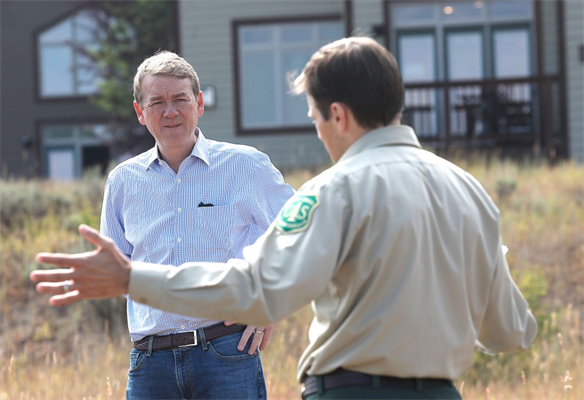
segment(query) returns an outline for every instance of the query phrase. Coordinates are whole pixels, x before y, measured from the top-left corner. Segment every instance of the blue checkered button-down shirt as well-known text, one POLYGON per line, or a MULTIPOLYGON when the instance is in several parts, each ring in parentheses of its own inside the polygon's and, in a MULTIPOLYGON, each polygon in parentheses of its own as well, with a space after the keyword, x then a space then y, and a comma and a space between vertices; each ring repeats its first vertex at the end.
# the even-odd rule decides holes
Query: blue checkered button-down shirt
MULTIPOLYGON (((133 260, 162 264, 178 265, 190 261, 226 262, 229 258, 241 258, 243 248, 253 243, 265 231, 294 192, 266 155, 251 147, 207 140, 199 129, 198 139, 190 156, 182 162, 177 174, 158 156, 157 147, 124 162, 111 171, 106 182, 101 219, 101 233, 111 237, 124 254, 133 260)), ((216 322, 164 312, 135 302, 128 298, 128 323, 131 339, 135 341, 149 335, 163 335, 200 328, 216 322)))

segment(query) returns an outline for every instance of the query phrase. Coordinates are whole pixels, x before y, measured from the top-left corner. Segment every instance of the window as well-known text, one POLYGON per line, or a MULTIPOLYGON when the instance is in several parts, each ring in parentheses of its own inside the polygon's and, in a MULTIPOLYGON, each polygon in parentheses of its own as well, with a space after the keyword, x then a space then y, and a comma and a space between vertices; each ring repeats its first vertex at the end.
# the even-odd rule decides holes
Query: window
POLYGON ((37 39, 39 67, 39 94, 41 98, 84 96, 96 93, 99 80, 96 71, 96 67, 92 60, 83 54, 82 49, 95 49, 98 44, 96 34, 97 30, 96 13, 90 11, 82 10, 56 25, 40 33, 37 39))
POLYGON ((523 19, 527 18, 528 19, 532 18, 533 10, 533 5, 531 1, 522 1, 518 0, 512 1, 506 0, 502 1, 498 0, 492 0, 489 5, 490 6, 491 18, 498 20, 505 20, 523 18, 523 19))
MULTIPOLYGON (((436 44, 434 32, 414 32, 401 33, 398 38, 398 57, 400 69, 404 83, 413 83, 434 82, 436 78, 436 44)), ((422 136, 437 136, 437 116, 436 109, 437 98, 435 89, 408 89, 405 94, 405 102, 404 121, 417 128, 417 133, 422 136)))
POLYGON ((44 165, 44 174, 48 179, 59 180, 69 180, 80 178, 86 169, 97 166, 104 171, 110 159, 109 148, 107 144, 109 136, 105 125, 99 124, 44 124, 41 128, 43 165, 44 165))
POLYGON ((442 5, 442 12, 441 14, 444 21, 449 22, 458 22, 479 21, 482 19, 484 10, 484 4, 482 1, 468 2, 461 2, 455 1, 453 2, 447 2, 442 5))
POLYGON ((404 82, 432 82, 436 80, 435 42, 434 33, 406 33, 399 36, 399 50, 398 50, 400 65, 404 82))
POLYGON ((488 132, 509 133, 524 133, 531 129, 531 117, 533 97, 530 83, 508 83, 494 88, 480 81, 495 79, 521 79, 533 75, 534 50, 532 41, 533 21, 533 1, 502 1, 488 1, 392 2, 390 10, 393 20, 390 36, 394 41, 389 47, 395 51, 406 86, 410 85, 405 94, 404 122, 412 125, 420 137, 437 137, 447 130, 450 135, 460 137, 478 137, 488 132), (448 89, 423 84, 442 81, 451 82, 448 89), (505 126, 501 128, 503 120, 507 121, 505 126))
POLYGON ((300 72, 313 53, 325 44, 343 37, 343 26, 340 20, 323 21, 247 24, 236 24, 237 44, 239 95, 239 130, 244 133, 262 130, 305 127, 310 125, 305 99, 301 96, 296 96, 289 93, 287 76, 291 73, 300 72))
POLYGON ((493 50, 494 48, 494 76, 498 78, 509 78, 528 77, 530 74, 530 54, 529 31, 527 28, 506 29, 501 28, 494 30, 493 50))
MULTIPOLYGON (((533 1, 505 1, 453 1, 431 2, 396 2, 392 4, 393 28, 394 34, 390 36, 398 38, 392 46, 403 58, 404 37, 423 32, 430 34, 436 38, 436 58, 435 63, 436 75, 435 80, 457 80, 490 78, 525 77, 532 73, 532 45, 531 41, 533 18, 533 1)), ((408 72, 400 62, 405 81, 407 74, 417 75, 419 66, 408 72)), ((409 50, 413 57, 429 57, 421 55, 415 56, 416 51, 426 51, 416 43, 413 50, 409 50)))
POLYGON ((481 31, 451 31, 446 34, 447 71, 449 80, 477 80, 484 78, 483 65, 483 39, 481 31))

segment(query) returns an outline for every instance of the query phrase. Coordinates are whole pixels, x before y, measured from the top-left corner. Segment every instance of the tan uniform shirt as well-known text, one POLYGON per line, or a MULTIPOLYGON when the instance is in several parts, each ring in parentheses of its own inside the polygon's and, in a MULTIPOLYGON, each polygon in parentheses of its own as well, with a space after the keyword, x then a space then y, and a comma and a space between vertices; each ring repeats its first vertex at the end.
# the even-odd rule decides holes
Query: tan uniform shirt
POLYGON ((352 145, 337 164, 305 184, 287 204, 277 219, 258 241, 244 250, 244 260, 230 260, 227 264, 189 263, 179 268, 133 263, 129 293, 136 300, 167 311, 207 318, 217 318, 261 325, 277 321, 312 301, 315 316, 309 332, 310 342, 299 363, 298 377, 328 373, 340 367, 365 373, 403 377, 431 377, 455 379, 472 364, 475 343, 491 352, 526 348, 534 339, 538 328, 526 302, 510 276, 499 233, 499 213, 488 194, 472 176, 450 163, 422 149, 412 129, 406 126, 391 126, 371 131, 352 145))

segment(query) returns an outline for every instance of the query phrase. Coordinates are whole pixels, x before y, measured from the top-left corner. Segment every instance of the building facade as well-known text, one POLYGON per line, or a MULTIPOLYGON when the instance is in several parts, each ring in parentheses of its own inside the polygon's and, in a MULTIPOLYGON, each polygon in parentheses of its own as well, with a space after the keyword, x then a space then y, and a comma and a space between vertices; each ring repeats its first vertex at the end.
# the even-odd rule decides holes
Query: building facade
POLYGON ((199 71, 202 84, 212 86, 217 102, 216 107, 205 114, 200 123, 204 130, 217 139, 249 144, 266 151, 277 165, 289 167, 327 162, 327 157, 306 117, 302 99, 295 98, 286 92, 286 76, 291 71, 297 71, 321 42, 352 34, 370 35, 389 48, 398 60, 407 89, 403 122, 413 126, 425 146, 440 151, 455 148, 487 150, 518 157, 573 158, 581 162, 584 158, 583 102, 584 32, 582 15, 583 3, 578 1, 388 1, 381 0, 325 1, 225 1, 216 2, 180 1, 182 53, 199 71))
MULTIPOLYGON (((326 166, 330 161, 307 116, 305 98, 288 94, 287 80, 298 73, 313 52, 323 44, 348 35, 370 35, 390 49, 397 59, 407 88, 403 122, 413 126, 425 146, 441 151, 453 148, 478 149, 519 156, 584 159, 584 3, 576 0, 540 1, 425 1, 347 0, 308 1, 304 0, 234 0, 202 1, 175 1, 181 53, 198 71, 207 107, 199 122, 207 138, 251 145, 267 153, 278 167, 285 169, 326 166)), ((86 97, 97 89, 98 78, 83 68, 85 61, 71 52, 71 43, 92 46, 83 29, 92 24, 90 17, 68 2, 50 1, 0 2, 2 56, 1 61, 1 100, 0 161, 2 177, 16 176, 61 179, 77 178, 89 165, 106 165, 111 155, 104 131, 108 116, 90 104, 86 97)))
POLYGON ((108 163, 109 150, 98 137, 108 117, 87 102, 87 95, 95 91, 96 77, 86 75, 82 65, 84 61, 75 56, 70 45, 83 42, 84 38, 81 26, 85 22, 83 14, 77 14, 73 4, 65 2, 28 1, 24 2, 0 2, 1 66, 0 172, 2 177, 52 177, 58 179, 68 179, 79 177, 83 169, 96 164, 108 163))

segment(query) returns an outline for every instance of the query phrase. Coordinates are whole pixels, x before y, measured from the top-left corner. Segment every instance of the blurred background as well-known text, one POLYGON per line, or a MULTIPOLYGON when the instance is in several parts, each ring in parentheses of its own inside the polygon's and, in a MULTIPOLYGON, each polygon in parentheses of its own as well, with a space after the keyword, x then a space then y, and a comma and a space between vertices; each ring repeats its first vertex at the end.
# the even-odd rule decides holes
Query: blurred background
MULTIPOLYGON (((137 65, 159 49, 176 51, 191 63, 200 76, 206 110, 198 125, 210 139, 253 145, 267 154, 295 188, 331 164, 306 114, 305 98, 288 94, 287 75, 299 72, 312 53, 325 43, 350 35, 369 35, 388 48, 397 58, 407 88, 403 122, 414 127, 424 147, 447 158, 471 172, 484 185, 501 210, 501 228, 513 276, 528 299, 541 327, 538 339, 527 352, 491 357, 476 353, 475 366, 455 383, 465 398, 584 399, 584 119, 584 2, 579 0, 451 1, 326 0, 38 1, 0 1, 0 8, 0 367, 0 399, 124 398, 130 344, 125 321, 125 300, 92 301, 60 309, 50 308, 26 278, 31 270, 41 267, 33 260, 37 251, 89 251, 75 231, 80 222, 98 227, 105 173, 114 165, 153 146, 153 138, 136 119, 132 104, 132 81, 137 65)), ((309 306, 283 321, 263 357, 270 398, 299 398, 299 387, 295 381, 295 364, 306 344, 311 312, 309 306)))
POLYGON ((307 115, 304 97, 288 94, 286 76, 293 71, 299 72, 312 53, 325 43, 353 34, 370 35, 389 48, 398 60, 407 88, 404 122, 414 127, 423 144, 440 152, 462 149, 507 155, 517 158, 572 159, 584 162, 584 14, 582 1, 432 1, 335 0, 317 1, 293 0, 240 0, 192 1, 1 1, 1 177, 79 179, 85 169, 97 165, 105 169, 111 161, 117 162, 152 145, 152 138, 136 120, 132 106, 132 79, 138 64, 159 49, 173 50, 186 58, 199 74, 206 104, 200 126, 209 138, 252 145, 268 153, 275 165, 283 169, 302 167, 316 168, 330 161, 315 135, 307 115))

